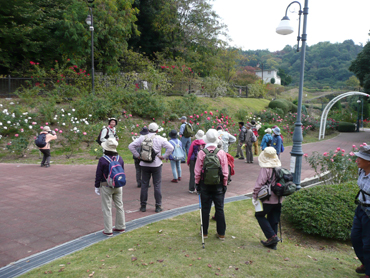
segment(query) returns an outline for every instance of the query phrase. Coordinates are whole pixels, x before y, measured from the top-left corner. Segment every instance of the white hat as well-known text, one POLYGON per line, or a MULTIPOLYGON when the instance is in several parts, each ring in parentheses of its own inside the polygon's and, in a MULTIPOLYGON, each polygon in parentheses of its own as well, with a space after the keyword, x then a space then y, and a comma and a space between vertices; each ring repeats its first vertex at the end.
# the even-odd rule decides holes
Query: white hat
POLYGON ((210 146, 214 146, 217 147, 218 141, 218 136, 219 136, 218 132, 214 129, 209 129, 203 137, 203 139, 206 145, 206 147, 210 146))
POLYGON ((195 134, 195 138, 198 139, 203 139, 204 133, 204 131, 202 130, 197 130, 199 131, 195 134))
POLYGON ((276 153, 276 152, 275 148, 271 147, 266 147, 259 156, 258 159, 260 167, 265 168, 270 168, 281 167, 281 163, 276 153))
POLYGON ((114 138, 109 138, 100 145, 102 146, 104 150, 113 152, 117 152, 116 147, 117 149, 118 144, 117 140, 114 138))
POLYGON ((156 132, 158 130, 159 126, 154 122, 150 124, 149 123, 148 130, 149 128, 149 132, 156 132))
POLYGON ((271 134, 272 131, 271 128, 267 128, 265 131, 265 133, 267 133, 271 134))
POLYGON ((51 130, 49 126, 44 126, 43 129, 43 131, 50 132, 51 130))

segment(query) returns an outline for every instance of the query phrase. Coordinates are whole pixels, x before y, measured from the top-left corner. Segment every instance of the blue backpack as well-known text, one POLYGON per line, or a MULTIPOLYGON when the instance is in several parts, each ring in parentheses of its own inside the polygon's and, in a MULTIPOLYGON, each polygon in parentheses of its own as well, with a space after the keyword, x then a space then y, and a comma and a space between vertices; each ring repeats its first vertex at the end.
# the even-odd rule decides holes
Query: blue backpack
POLYGON ((46 133, 43 133, 39 134, 35 141, 35 145, 40 148, 41 148, 45 147, 47 143, 46 142, 46 133))
POLYGON ((109 157, 106 155, 102 156, 109 162, 109 172, 108 177, 105 177, 109 188, 118 188, 126 185, 126 179, 125 175, 124 170, 119 162, 119 158, 118 154, 117 157, 113 157, 113 160, 109 157))
POLYGON ((184 159, 185 157, 183 150, 180 146, 180 145, 177 138, 177 142, 170 140, 170 143, 174 146, 174 150, 172 154, 171 155, 173 160, 175 161, 179 161, 184 159))

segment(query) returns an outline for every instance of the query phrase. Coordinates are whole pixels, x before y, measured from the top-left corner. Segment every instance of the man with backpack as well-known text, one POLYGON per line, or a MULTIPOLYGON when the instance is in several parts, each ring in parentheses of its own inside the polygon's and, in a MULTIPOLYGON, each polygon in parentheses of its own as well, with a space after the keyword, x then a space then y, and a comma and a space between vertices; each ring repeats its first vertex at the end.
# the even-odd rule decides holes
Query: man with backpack
POLYGON ((181 140, 182 145, 185 155, 184 159, 180 162, 184 164, 188 155, 189 150, 191 143, 191 137, 194 136, 193 131, 192 125, 191 124, 187 122, 187 118, 185 115, 178 119, 181 120, 181 124, 182 123, 180 127, 179 133, 181 140))
POLYGON ((227 154, 228 152, 229 144, 232 143, 236 142, 236 137, 235 137, 228 132, 223 130, 223 128, 221 125, 217 127, 217 130, 221 139, 223 144, 222 143, 222 148, 227 154))
POLYGON ((214 129, 209 129, 203 139, 206 145, 204 149, 198 152, 198 154, 194 170, 196 186, 198 192, 201 196, 201 208, 203 224, 203 234, 204 238, 208 238, 208 230, 210 213, 212 202, 213 200, 215 207, 215 218, 217 225, 217 232, 216 237, 223 241, 225 240, 226 225, 224 211, 224 200, 227 187, 228 177, 228 160, 225 152, 221 149, 217 148, 218 140, 218 132, 214 129))
POLYGON ((246 163, 253 163, 253 154, 252 150, 253 138, 255 137, 251 129, 252 127, 253 126, 249 123, 248 122, 246 126, 247 130, 247 133, 246 131, 244 139, 246 150, 246 163))
POLYGON ((108 121, 108 126, 103 128, 100 132, 100 133, 97 140, 96 140, 101 146, 101 143, 105 142, 108 138, 114 138, 118 141, 119 139, 116 133, 116 128, 114 127, 118 124, 117 119, 113 118, 109 118, 108 121))
POLYGON ((258 156, 258 147, 259 149, 258 142, 258 138, 259 136, 258 131, 260 127, 260 125, 256 125, 256 123, 253 119, 251 122, 252 127, 251 128, 252 131, 256 137, 256 141, 253 142, 254 150, 254 155, 257 156, 258 156))
POLYGON ((95 193, 101 196, 102 209, 104 218, 104 227, 103 234, 109 237, 113 236, 113 232, 122 233, 124 232, 126 227, 125 222, 125 217, 122 199, 122 186, 124 186, 126 182, 124 171, 124 163, 122 157, 118 156, 117 150, 118 142, 113 138, 109 138, 101 144, 105 154, 100 158, 97 166, 95 182, 95 193), (115 227, 112 229, 112 199, 116 208, 115 227), (115 173, 113 179, 111 174, 114 170, 115 173), (119 179, 114 179, 115 175, 119 179))
POLYGON ((181 160, 185 157, 181 142, 177 137, 177 131, 175 130, 171 130, 169 134, 170 139, 169 142, 174 148, 174 150, 170 156, 169 158, 173 175, 173 180, 172 178, 171 182, 176 183, 181 180, 182 171, 181 170, 181 160))
POLYGON ((272 142, 272 138, 271 134, 272 132, 271 128, 267 128, 265 131, 266 134, 264 135, 262 139, 261 146, 262 151, 267 147, 271 146, 272 142))
POLYGON ((153 178, 155 203, 156 207, 155 212, 159 212, 162 211, 161 205, 162 205, 161 183, 162 173, 162 159, 168 159, 174 148, 166 139, 156 134, 158 131, 158 125, 153 122, 148 126, 149 134, 141 136, 129 145, 129 149, 136 158, 140 160, 140 164, 142 172, 142 176, 140 200, 141 205, 140 210, 141 212, 145 212, 147 203, 149 182, 151 175, 153 178), (165 153, 162 157, 161 152, 162 148, 166 149, 165 153), (140 154, 136 149, 141 148, 140 154))
POLYGON ((239 122, 238 125, 239 123, 240 132, 238 138, 239 141, 237 145, 237 153, 235 157, 236 158, 240 158, 238 159, 242 160, 244 159, 244 155, 242 150, 242 146, 244 142, 245 134, 247 131, 245 125, 244 127, 244 122, 239 122))
POLYGON ((40 134, 35 141, 36 146, 38 146, 41 153, 43 153, 43 158, 41 163, 41 167, 45 167, 46 168, 50 167, 50 157, 51 159, 50 150, 50 141, 58 139, 56 134, 55 131, 51 131, 51 130, 49 126, 45 126, 40 134))

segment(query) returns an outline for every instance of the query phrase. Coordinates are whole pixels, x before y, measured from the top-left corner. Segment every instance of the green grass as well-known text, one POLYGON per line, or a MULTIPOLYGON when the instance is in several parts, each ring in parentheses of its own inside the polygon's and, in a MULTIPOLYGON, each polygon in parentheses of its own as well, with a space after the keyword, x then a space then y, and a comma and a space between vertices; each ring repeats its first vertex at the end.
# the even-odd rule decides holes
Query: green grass
POLYGON ((161 221, 98 243, 83 250, 59 259, 25 274, 21 277, 41 277, 47 273, 57 277, 89 277, 92 273, 94 277, 213 277, 217 275, 228 277, 274 277, 278 278, 299 277, 356 277, 354 269, 359 263, 350 245, 346 243, 304 236, 294 231, 283 223, 283 243, 278 243, 278 250, 271 250, 262 246, 260 241, 264 236, 255 219, 252 205, 250 200, 244 200, 225 205, 225 211, 227 226, 226 239, 223 243, 215 237, 215 221, 210 221, 209 238, 205 240, 205 249, 201 248, 201 238, 199 234, 199 211, 197 211, 166 220, 161 221))

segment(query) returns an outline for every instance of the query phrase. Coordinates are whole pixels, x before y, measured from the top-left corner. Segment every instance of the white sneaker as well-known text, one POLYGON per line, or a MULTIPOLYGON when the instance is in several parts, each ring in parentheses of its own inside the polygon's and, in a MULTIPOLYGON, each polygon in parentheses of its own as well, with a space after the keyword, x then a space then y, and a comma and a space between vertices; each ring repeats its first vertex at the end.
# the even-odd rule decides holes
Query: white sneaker
POLYGON ((193 194, 195 191, 189 191, 189 193, 193 194))

